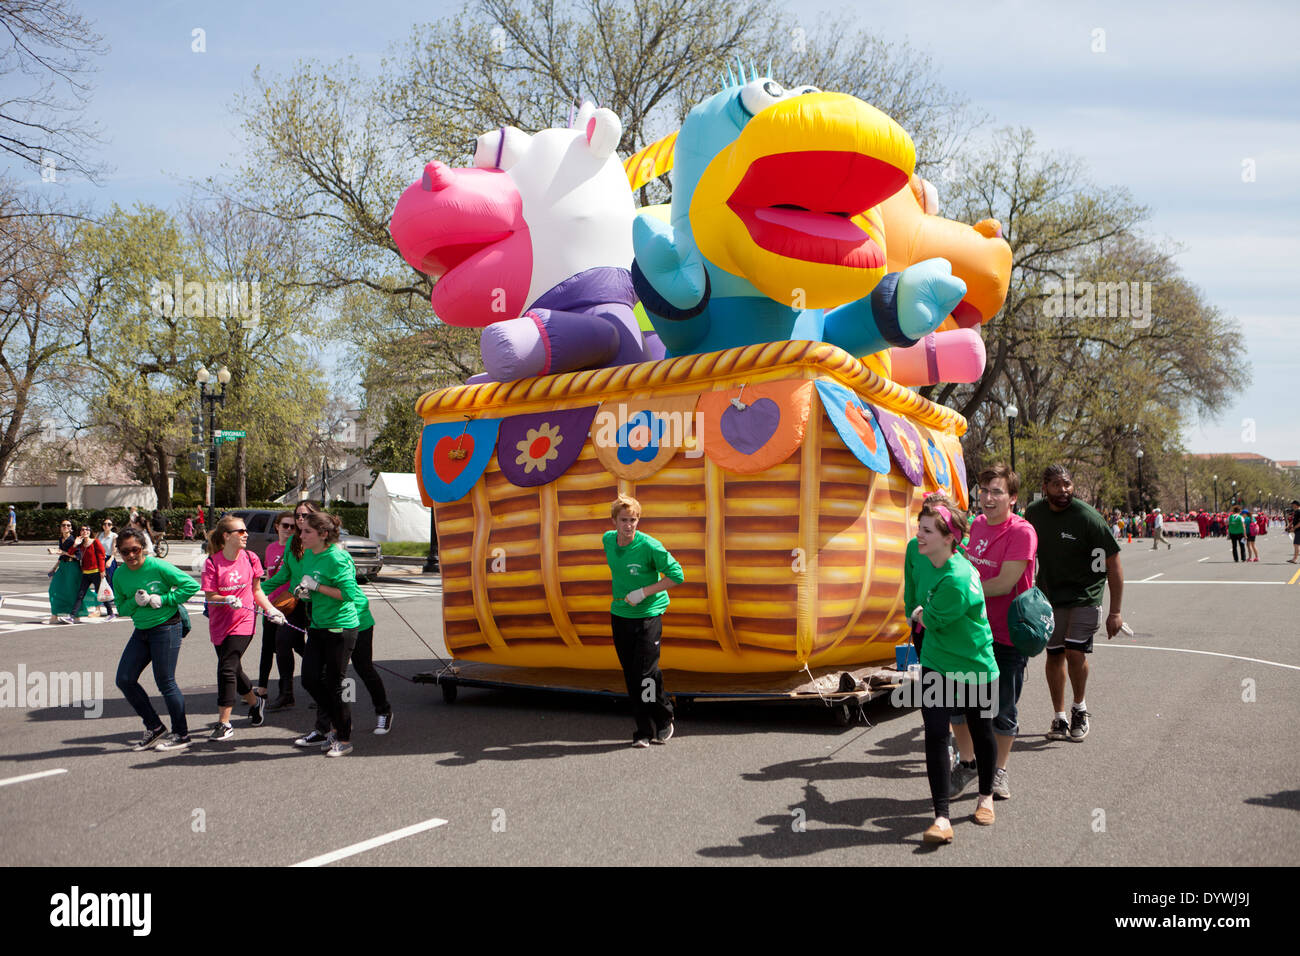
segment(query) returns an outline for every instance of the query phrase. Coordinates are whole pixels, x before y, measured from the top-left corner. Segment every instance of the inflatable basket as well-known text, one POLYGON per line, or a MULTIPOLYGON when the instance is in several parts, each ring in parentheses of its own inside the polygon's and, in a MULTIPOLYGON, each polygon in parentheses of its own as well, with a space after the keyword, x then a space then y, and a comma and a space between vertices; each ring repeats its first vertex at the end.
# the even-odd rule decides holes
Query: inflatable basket
POLYGON ((923 491, 941 489, 966 507, 965 468, 958 439, 967 427, 962 416, 888 380, 874 358, 863 362, 824 342, 782 342, 633 365, 523 380, 443 389, 422 396, 416 407, 424 422, 416 461, 423 497, 434 506, 443 578, 443 610, 446 647, 458 659, 514 666, 618 670, 610 629, 611 582, 601 536, 613 528, 609 506, 620 491, 636 496, 644 507, 640 530, 660 540, 682 565, 686 582, 674 588, 663 622, 662 668, 720 674, 771 674, 890 661, 905 632, 903 559, 923 491))

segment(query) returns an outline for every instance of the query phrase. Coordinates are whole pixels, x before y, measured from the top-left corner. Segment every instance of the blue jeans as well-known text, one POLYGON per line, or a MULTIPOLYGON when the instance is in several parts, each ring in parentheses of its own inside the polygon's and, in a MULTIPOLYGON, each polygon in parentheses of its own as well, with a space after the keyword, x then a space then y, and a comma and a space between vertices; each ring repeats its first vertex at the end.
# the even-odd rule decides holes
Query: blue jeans
POLYGON ((1018 730, 1018 701, 1023 688, 1025 672, 1028 659, 1013 646, 999 644, 995 640, 994 647, 994 656, 1000 672, 998 683, 999 709, 993 720, 993 731, 995 735, 1014 737, 1018 730))
POLYGON ((175 680, 175 671, 182 640, 182 630, 179 617, 147 630, 134 630, 123 651, 116 675, 116 685, 144 722, 146 730, 153 730, 161 725, 161 721, 138 679, 148 665, 152 663, 154 680, 164 699, 172 721, 172 731, 181 737, 188 734, 184 697, 175 680))

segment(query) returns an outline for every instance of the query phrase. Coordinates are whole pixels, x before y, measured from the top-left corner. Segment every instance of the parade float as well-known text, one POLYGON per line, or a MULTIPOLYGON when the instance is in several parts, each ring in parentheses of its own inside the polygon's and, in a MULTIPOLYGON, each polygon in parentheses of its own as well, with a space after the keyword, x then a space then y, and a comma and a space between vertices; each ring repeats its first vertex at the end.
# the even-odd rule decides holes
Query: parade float
POLYGON ((938 217, 933 187, 915 175, 913 142, 893 120, 855 97, 804 87, 786 91, 769 78, 741 73, 692 110, 677 133, 620 163, 614 152, 622 127, 614 113, 585 105, 570 126, 529 135, 509 127, 481 135, 470 169, 431 163, 396 205, 391 232, 408 263, 436 279, 431 305, 446 323, 480 328, 485 373, 465 385, 427 393, 416 406, 424 422, 416 462, 422 497, 434 508, 442 569, 444 641, 455 662, 438 675, 449 699, 460 682, 618 691, 622 686, 609 628, 610 579, 601 544, 613 498, 622 491, 642 501, 644 529, 671 550, 686 572, 663 622, 661 662, 675 694, 723 695, 862 692, 864 667, 891 661, 907 632, 902 610, 904 553, 921 495, 938 489, 967 506, 962 417, 907 386, 978 379, 985 359, 977 327, 998 312, 1006 292, 1012 257, 995 221, 965 225, 938 217), (632 190, 672 169, 671 205, 637 211, 632 190))

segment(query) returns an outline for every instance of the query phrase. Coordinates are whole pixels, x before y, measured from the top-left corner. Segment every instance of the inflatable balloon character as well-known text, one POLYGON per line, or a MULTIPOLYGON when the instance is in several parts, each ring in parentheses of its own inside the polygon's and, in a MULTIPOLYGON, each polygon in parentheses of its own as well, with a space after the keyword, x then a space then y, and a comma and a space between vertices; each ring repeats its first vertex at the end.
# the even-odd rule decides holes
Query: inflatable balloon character
POLYGON ((478 137, 473 168, 461 169, 431 161, 420 180, 404 191, 392 216, 391 233, 407 263, 437 279, 430 299, 438 317, 452 325, 482 328, 481 349, 488 380, 504 381, 579 369, 637 362, 663 354, 649 353, 633 310, 635 298, 628 269, 631 259, 632 193, 615 151, 623 129, 616 114, 585 103, 573 128, 543 130, 531 136, 511 126, 478 137))
POLYGON ((1003 305, 1009 284, 1013 255, 997 220, 985 219, 972 226, 940 217, 935 186, 915 175, 906 186, 880 205, 887 243, 888 267, 899 272, 908 266, 937 256, 951 262, 953 273, 965 283, 967 292, 938 330, 927 335, 913 347, 891 349, 891 375, 898 383, 911 386, 951 382, 976 382, 985 371, 985 348, 977 327, 991 319, 1003 305))
MULTIPOLYGON (((444 640, 457 661, 531 669, 527 681, 545 684, 570 680, 547 669, 618 670, 609 630, 611 585, 600 537, 610 526, 609 503, 621 492, 637 496, 648 512, 642 529, 664 542, 686 572, 663 619, 661 666, 693 675, 695 691, 736 687, 727 674, 770 685, 895 658, 894 645, 908 634, 903 608, 903 561, 923 493, 943 489, 960 508, 969 504, 961 443, 965 419, 890 379, 891 350, 915 347, 946 323, 987 320, 1000 308, 1008 271, 999 257, 1006 244, 980 227, 942 225, 913 180, 913 143, 892 119, 853 97, 802 87, 788 93, 767 77, 742 76, 692 110, 678 135, 628 159, 632 185, 673 168, 674 196, 666 214, 647 209, 632 222, 632 283, 669 356, 628 365, 607 352, 603 367, 451 388, 422 395, 417 467, 423 499, 434 507, 443 571, 444 640)), ((496 313, 480 308, 479 325, 531 324, 529 292, 521 291, 496 313)), ((937 374, 970 374, 974 365, 953 360, 950 335, 974 330, 947 327, 933 339, 937 374)), ((507 167, 513 133, 479 143, 487 166, 507 167)), ((449 238, 428 245, 437 266, 461 256, 449 238)), ((582 237, 551 229, 545 242, 561 246, 582 237)), ((523 184, 520 221, 536 231, 523 184)), ((426 254, 398 239, 410 261, 424 263, 426 254)), ((540 365, 516 363, 521 374, 540 365)))
POLYGON ((879 205, 907 184, 916 158, 910 137, 889 117, 854 97, 805 86, 787 91, 768 77, 742 77, 690 111, 676 139, 670 224, 647 215, 635 219, 633 283, 649 317, 672 357, 758 343, 800 340, 827 341, 858 357, 893 346, 910 347, 939 326, 966 293, 944 259, 930 259, 889 274, 879 205))

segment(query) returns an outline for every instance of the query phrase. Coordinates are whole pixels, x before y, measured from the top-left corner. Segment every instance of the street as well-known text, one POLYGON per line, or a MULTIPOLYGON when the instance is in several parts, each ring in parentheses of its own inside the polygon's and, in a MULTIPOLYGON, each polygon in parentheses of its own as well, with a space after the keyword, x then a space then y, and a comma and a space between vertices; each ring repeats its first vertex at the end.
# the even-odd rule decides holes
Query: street
MULTIPOLYGON (((312 726, 307 694, 254 730, 237 706, 232 740, 211 744, 202 739, 215 715, 215 657, 198 613, 177 667, 195 742, 187 752, 129 752, 142 726, 112 681, 130 623, 39 624, 50 558, 41 544, 0 547, 0 680, 77 671, 101 676, 103 700, 90 708, 5 699, 0 717, 0 864, 69 866, 432 865, 807 863, 825 865, 1295 865, 1300 862, 1300 757, 1287 732, 1300 718, 1300 566, 1285 563, 1292 547, 1281 533, 1259 538, 1261 563, 1233 564, 1227 540, 1174 539, 1172 550, 1151 551, 1147 539, 1123 545, 1124 615, 1137 635, 1097 643, 1087 697, 1093 729, 1082 743, 1046 741, 1050 712, 1041 657, 1031 660, 1020 708, 1021 730, 1009 764, 1011 799, 997 803, 993 828, 973 825, 974 786, 953 803, 954 844, 932 849, 919 840, 931 818, 919 713, 878 700, 865 709, 866 722, 837 729, 822 706, 695 704, 667 747, 629 748, 632 724, 621 703, 602 698, 462 689, 456 704, 445 704, 436 688, 406 679, 435 665, 426 644, 443 654, 438 576, 386 574, 366 588, 377 623, 374 650, 396 712, 392 734, 378 737, 365 689, 358 687, 352 755, 328 761, 291 743, 312 726)), ((170 560, 188 569, 193 555, 177 544, 170 560)), ((140 681, 166 718, 149 672, 140 681)), ((243 664, 253 675, 260 635, 243 664)))

